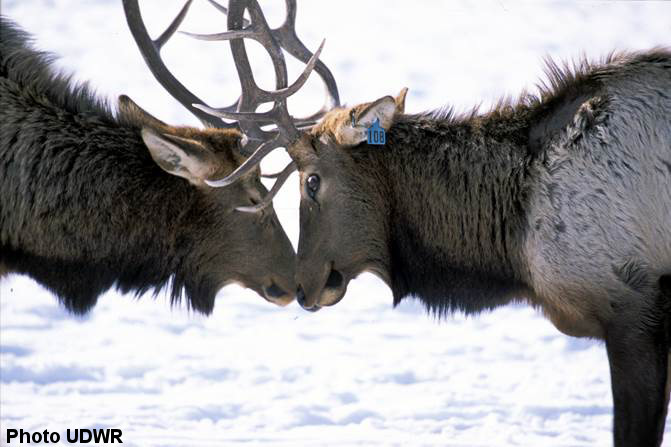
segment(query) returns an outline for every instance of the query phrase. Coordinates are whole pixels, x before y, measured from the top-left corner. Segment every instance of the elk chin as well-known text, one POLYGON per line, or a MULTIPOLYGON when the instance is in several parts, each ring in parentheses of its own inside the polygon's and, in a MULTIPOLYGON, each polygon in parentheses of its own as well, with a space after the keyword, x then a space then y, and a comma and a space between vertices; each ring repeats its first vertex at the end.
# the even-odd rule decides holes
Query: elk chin
POLYGON ((241 279, 229 279, 222 283, 219 289, 220 290, 229 285, 236 285, 243 288, 252 290, 265 300, 281 307, 285 307, 293 301, 296 296, 288 290, 294 290, 294 287, 286 287, 280 286, 273 280, 268 282, 268 285, 258 285, 253 281, 241 279))
POLYGON ((291 303, 294 299, 294 294, 287 291, 288 290, 293 290, 293 288, 285 288, 277 285, 274 280, 269 286, 264 286, 262 296, 269 302, 277 305, 281 307, 284 307, 291 303))

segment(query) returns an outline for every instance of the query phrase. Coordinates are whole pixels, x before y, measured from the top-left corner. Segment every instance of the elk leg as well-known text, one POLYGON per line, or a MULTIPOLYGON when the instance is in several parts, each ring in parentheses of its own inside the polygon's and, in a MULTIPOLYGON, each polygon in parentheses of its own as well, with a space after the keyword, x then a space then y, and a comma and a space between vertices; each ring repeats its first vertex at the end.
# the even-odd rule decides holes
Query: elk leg
POLYGON ((660 305, 663 308, 666 315, 665 324, 667 353, 667 378, 665 390, 665 399, 664 412, 660 438, 660 446, 664 433, 664 425, 668 412, 668 408, 671 396, 671 275, 665 275, 660 279, 661 299, 660 305))
POLYGON ((665 390, 665 397, 664 412, 662 418, 660 441, 660 446, 664 435, 664 429, 667 413, 668 415, 668 408, 670 399, 671 391, 671 349, 667 356, 668 361, 667 362, 667 378, 665 390))
POLYGON ((664 428, 667 404, 667 382, 669 363, 669 343, 668 330, 669 318, 658 305, 646 318, 628 319, 628 322, 621 321, 610 323, 606 333, 606 345, 610 366, 614 408, 614 441, 616 447, 634 446, 643 447, 656 447, 661 445, 664 428))

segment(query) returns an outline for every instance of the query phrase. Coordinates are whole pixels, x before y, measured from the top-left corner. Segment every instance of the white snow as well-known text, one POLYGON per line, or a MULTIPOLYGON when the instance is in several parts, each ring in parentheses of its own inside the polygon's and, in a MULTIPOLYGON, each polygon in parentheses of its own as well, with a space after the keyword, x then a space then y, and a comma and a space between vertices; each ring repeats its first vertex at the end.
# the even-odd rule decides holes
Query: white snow
MULTIPOLYGON (((612 404, 606 355, 602 343, 564 336, 532 308, 514 305, 469 319, 459 314, 438 322, 410 299, 394 310, 389 289, 368 273, 351 282, 346 298, 336 306, 310 315, 294 304, 284 309, 274 307, 251 292, 233 286, 222 289, 211 317, 190 314, 182 307, 171 309, 166 296, 134 298, 109 291, 89 315, 80 319, 65 312, 51 294, 26 277, 11 276, 0 283, 1 443, 5 444, 7 428, 64 432, 69 428, 121 428, 125 446, 311 445, 365 446, 581 446, 610 445, 612 404)), ((415 112, 451 103, 460 111, 532 87, 542 74, 542 58, 600 57, 614 49, 642 49, 671 42, 671 3, 613 2, 550 3, 398 1, 324 1, 299 1, 298 32, 312 50, 326 37, 323 59, 336 75, 344 103, 366 101, 409 87, 407 110, 415 112)), ((151 78, 127 30, 119 1, 3 0, 2 11, 36 36, 36 47, 62 55, 58 66, 95 86, 100 94, 112 99, 125 92, 158 117, 174 124, 198 123, 151 78)), ((177 34, 166 48, 166 60, 183 82, 213 106, 227 105, 237 97, 238 84, 226 44, 196 42, 177 34)), ((275 200, 275 206, 294 243, 298 240, 296 175, 275 200)), ((207 32, 222 31, 225 22, 204 0, 198 1, 182 29, 207 32)), ((141 2, 154 35, 178 12, 181 2, 141 2)), ((298 115, 322 104, 321 83, 311 79, 309 90, 289 103, 298 115)), ((269 88, 274 84, 269 59, 256 47, 251 54, 259 82, 269 88)), ((261 2, 274 26, 282 22, 284 2, 261 2)), ((277 154, 263 164, 268 172, 282 167, 287 154, 277 154)), ((292 62, 289 74, 295 78, 302 65, 292 62)))

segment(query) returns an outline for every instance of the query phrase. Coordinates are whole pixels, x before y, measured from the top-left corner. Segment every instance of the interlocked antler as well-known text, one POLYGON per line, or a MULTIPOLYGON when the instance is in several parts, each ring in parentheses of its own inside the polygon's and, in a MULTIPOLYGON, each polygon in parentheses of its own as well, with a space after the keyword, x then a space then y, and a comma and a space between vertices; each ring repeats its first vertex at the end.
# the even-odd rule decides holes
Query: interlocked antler
MULTIPOLYGON (((193 0, 187 1, 177 16, 162 34, 155 40, 151 39, 145 26, 141 15, 137 0, 123 0, 123 6, 129 28, 147 65, 158 82, 176 99, 202 122, 205 126, 221 128, 238 128, 236 123, 226 123, 193 106, 194 103, 204 104, 204 102, 192 93, 177 80, 166 67, 161 57, 160 52, 165 43, 171 38, 184 19, 193 0)), ((231 106, 231 110, 237 110, 237 102, 231 106)))
MULTIPOLYGON (((336 82, 328 68, 319 59, 324 41, 313 55, 298 38, 295 32, 296 0, 286 0, 287 15, 284 23, 278 29, 270 29, 256 0, 229 0, 229 7, 225 8, 213 0, 208 0, 214 7, 228 16, 228 31, 210 35, 183 33, 198 39, 212 41, 230 40, 230 45, 241 84, 242 94, 233 105, 222 108, 212 108, 187 90, 167 69, 160 56, 160 50, 181 24, 193 0, 188 0, 176 18, 161 36, 154 40, 150 39, 141 17, 137 0, 122 0, 129 26, 145 61, 156 78, 168 92, 201 120, 205 125, 222 128, 237 128, 245 134, 243 151, 251 156, 229 176, 217 181, 206 181, 211 186, 220 187, 229 185, 257 167, 264 157, 278 147, 290 147, 301 136, 300 129, 309 128, 330 109, 339 105, 339 98, 336 82), (311 116, 296 120, 288 113, 287 98, 297 92, 305 83, 313 70, 317 72, 325 84, 327 96, 324 106, 311 116), (264 46, 273 63, 276 79, 276 91, 263 90, 255 83, 244 44, 244 38, 255 39, 264 46), (305 69, 292 85, 288 87, 288 78, 283 49, 306 64, 305 69), (258 105, 274 102, 272 109, 266 112, 256 113, 258 105), (269 131, 260 128, 273 123, 277 128, 269 131), (215 117, 236 120, 232 123, 226 123, 215 117), (249 11, 250 21, 244 18, 245 11, 249 11)), ((261 210, 267 206, 289 176, 297 168, 292 161, 282 172, 276 175, 277 179, 269 194, 257 206, 238 208, 242 211, 253 212, 261 210)))
MULTIPOLYGON (((295 32, 296 8, 296 0, 286 0, 287 16, 284 23, 277 29, 271 30, 256 0, 230 0, 228 10, 212 0, 207 0, 228 15, 228 31, 211 35, 189 34, 193 37, 204 40, 230 40, 231 48, 241 84, 242 94, 238 103, 238 109, 235 113, 228 108, 216 109, 203 105, 194 105, 198 108, 221 118, 238 120, 242 130, 249 139, 248 145, 254 147, 254 152, 238 169, 224 179, 207 183, 213 186, 225 186, 234 182, 256 167, 265 156, 278 147, 290 147, 300 136, 299 129, 311 126, 330 109, 340 104, 336 83, 329 69, 318 59, 324 44, 324 41, 313 55, 298 38, 295 32), (313 69, 322 77, 328 97, 322 109, 307 118, 295 119, 288 113, 287 98, 297 92, 306 82, 313 69), (262 44, 268 53, 273 63, 276 79, 276 91, 264 91, 255 83, 243 41, 244 38, 251 38, 262 44), (288 86, 288 78, 283 49, 306 64, 304 71, 292 85, 288 86), (259 104, 274 102, 271 111, 259 113, 255 112, 259 104), (260 126, 274 123, 278 129, 273 131, 263 131, 260 126), (245 9, 249 12, 250 22, 244 19, 245 9)), ((295 168, 295 163, 290 163, 282 172, 267 197, 255 207, 245 207, 242 211, 257 211, 268 205, 277 191, 295 168)))

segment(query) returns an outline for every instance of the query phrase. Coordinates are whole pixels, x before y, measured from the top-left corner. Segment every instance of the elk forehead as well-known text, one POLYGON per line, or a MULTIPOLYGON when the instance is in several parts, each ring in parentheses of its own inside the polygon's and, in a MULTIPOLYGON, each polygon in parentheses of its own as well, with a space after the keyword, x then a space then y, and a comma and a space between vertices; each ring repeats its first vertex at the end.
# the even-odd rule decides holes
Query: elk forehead
POLYGON ((227 129, 207 128, 201 129, 190 127, 177 127, 175 129, 178 135, 188 138, 198 139, 209 146, 211 150, 225 159, 226 164, 230 164, 230 168, 235 169, 247 159, 240 151, 239 146, 239 142, 243 135, 238 130, 232 129, 227 129))

